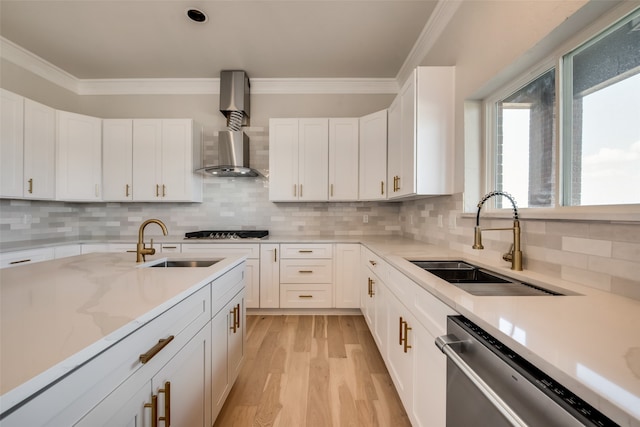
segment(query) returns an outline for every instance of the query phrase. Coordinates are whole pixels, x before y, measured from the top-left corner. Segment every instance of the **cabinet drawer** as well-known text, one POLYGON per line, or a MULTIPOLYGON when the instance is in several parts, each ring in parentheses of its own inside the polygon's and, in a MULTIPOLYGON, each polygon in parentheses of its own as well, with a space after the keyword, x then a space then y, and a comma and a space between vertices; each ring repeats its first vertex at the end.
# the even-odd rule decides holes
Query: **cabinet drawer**
POLYGON ((11 252, 0 254, 0 268, 13 267, 43 261, 54 259, 54 248, 41 248, 43 249, 38 249, 19 251, 11 252))
POLYGON ((245 275, 246 264, 243 262, 215 280, 211 284, 211 296, 212 318, 228 303, 229 299, 243 288, 245 287, 245 275))
POLYGON ((331 284, 282 284, 280 288, 280 308, 328 308, 332 307, 332 299, 331 284))
POLYGON ((367 248, 363 246, 362 251, 362 262, 375 274, 380 278, 385 281, 388 279, 388 264, 380 257, 367 248))
POLYGON ((260 249, 259 244, 246 244, 224 243, 215 244, 213 243, 208 243, 202 244, 192 243, 188 244, 184 243, 182 246, 182 253, 191 252, 200 252, 209 255, 224 258, 224 257, 240 255, 247 255, 247 258, 252 258, 259 259, 260 249))
POLYGON ((280 283, 332 283, 332 260, 328 259, 282 259, 280 266, 280 283))
POLYGON ((307 259, 312 258, 332 258, 333 254, 333 244, 281 244, 281 258, 303 258, 307 259))

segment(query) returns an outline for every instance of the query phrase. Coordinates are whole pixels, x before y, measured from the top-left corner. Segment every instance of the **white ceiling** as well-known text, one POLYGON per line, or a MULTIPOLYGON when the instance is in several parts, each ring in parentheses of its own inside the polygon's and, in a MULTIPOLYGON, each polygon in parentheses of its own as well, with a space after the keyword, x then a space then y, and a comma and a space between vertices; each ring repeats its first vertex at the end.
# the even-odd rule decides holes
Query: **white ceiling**
POLYGON ((216 78, 222 69, 245 69, 251 78, 396 78, 437 5, 437 0, 283 0, 222 0, 211 1, 103 0, 1 0, 0 5, 0 35, 79 79, 173 78, 216 78), (200 9, 208 15, 209 21, 203 24, 194 23, 186 17, 186 10, 193 7, 200 9))

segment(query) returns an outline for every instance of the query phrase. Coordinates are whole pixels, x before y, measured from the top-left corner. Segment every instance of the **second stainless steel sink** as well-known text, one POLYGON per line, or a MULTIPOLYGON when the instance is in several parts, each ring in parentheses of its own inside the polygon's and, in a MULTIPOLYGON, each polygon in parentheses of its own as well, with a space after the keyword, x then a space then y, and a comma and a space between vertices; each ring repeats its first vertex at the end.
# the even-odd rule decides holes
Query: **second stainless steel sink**
POLYGON ((435 261, 415 260, 408 260, 413 264, 435 275, 468 293, 479 296, 538 296, 563 295, 563 294, 534 285, 516 280, 476 266, 460 260, 439 260, 435 261))

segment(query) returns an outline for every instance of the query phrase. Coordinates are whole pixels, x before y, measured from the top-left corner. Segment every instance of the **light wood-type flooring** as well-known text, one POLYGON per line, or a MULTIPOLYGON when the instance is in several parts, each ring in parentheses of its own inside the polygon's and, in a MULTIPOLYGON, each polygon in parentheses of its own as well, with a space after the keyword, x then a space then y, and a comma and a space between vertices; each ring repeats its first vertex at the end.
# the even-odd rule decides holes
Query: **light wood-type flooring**
POLYGON ((315 427, 379 426, 384 427, 411 426, 374 341, 362 316, 289 315, 285 316, 249 315, 246 320, 247 339, 244 365, 215 423, 216 427, 244 426, 315 427))

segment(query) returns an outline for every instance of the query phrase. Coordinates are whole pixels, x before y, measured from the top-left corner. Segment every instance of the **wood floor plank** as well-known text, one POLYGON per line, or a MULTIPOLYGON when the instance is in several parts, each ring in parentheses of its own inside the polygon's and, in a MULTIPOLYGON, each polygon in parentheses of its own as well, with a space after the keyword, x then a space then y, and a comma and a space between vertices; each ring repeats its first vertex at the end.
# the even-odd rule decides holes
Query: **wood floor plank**
POLYGON ((328 345, 328 356, 331 358, 346 358, 346 353, 345 344, 341 327, 339 316, 329 316, 328 321, 327 333, 328 345))
POLYGON ((247 316, 247 341, 244 365, 215 423, 216 427, 331 427, 394 427, 411 426, 380 354, 362 316, 313 316, 283 315, 273 316, 247 316))
POLYGON ((338 316, 342 333, 344 344, 355 344, 359 343, 358 336, 358 332, 356 324, 356 319, 362 316, 353 316, 346 315, 342 316, 338 316))

